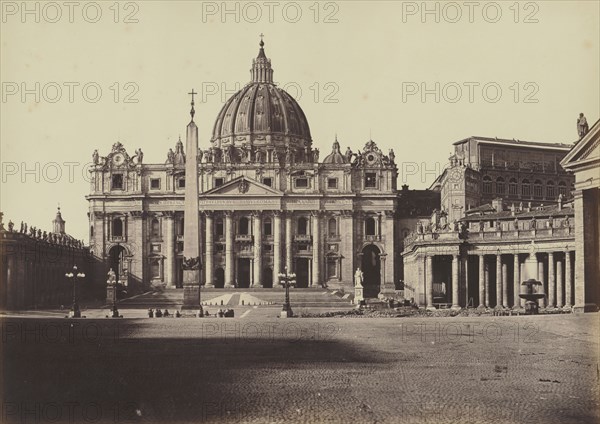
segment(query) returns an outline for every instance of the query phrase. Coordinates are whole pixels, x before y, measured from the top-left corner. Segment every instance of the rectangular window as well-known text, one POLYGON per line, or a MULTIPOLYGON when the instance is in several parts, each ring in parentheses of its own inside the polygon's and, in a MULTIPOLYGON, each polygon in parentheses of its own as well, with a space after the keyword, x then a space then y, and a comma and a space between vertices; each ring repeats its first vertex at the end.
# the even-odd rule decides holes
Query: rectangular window
POLYGON ((327 187, 330 189, 337 189, 338 185, 338 183, 337 178, 328 178, 327 183, 327 187))
POLYGON ((178 241, 180 242, 177 242, 177 252, 183 252, 184 248, 184 243, 182 241, 178 241))
POLYGON ((272 187, 272 178, 268 177, 270 178, 263 178, 262 183, 263 181, 263 184, 268 186, 271 187, 272 187))
POLYGON ((113 174, 111 178, 111 189, 114 190, 122 190, 124 189, 123 180, 123 174, 113 174))
POLYGON ((376 173, 366 173, 365 176, 365 188, 376 188, 377 186, 377 180, 376 173))
POLYGON ((177 186, 180 190, 181 189, 185 188, 185 178, 182 177, 177 180, 177 186))
POLYGON ((214 187, 218 187, 223 185, 224 183, 224 178, 215 178, 214 183, 214 187))
POLYGON ((266 236, 271 236, 272 234, 272 224, 270 220, 265 220, 264 224, 263 225, 263 234, 266 236))
POLYGON ((272 250, 272 245, 268 244, 264 244, 266 245, 263 245, 263 250, 266 252, 271 252, 272 250))
POLYGON ((159 190, 160 188, 160 179, 156 178, 152 178, 151 180, 150 178, 150 188, 153 190, 159 190))
POLYGON ((297 178, 295 181, 295 187, 298 188, 307 188, 308 186, 308 179, 306 178, 297 178))
POLYGON ((308 249, 308 245, 306 244, 302 244, 298 245, 298 250, 301 251, 307 251, 308 249))
POLYGON ((224 250, 224 245, 222 244, 216 244, 216 252, 223 253, 225 249, 224 250))

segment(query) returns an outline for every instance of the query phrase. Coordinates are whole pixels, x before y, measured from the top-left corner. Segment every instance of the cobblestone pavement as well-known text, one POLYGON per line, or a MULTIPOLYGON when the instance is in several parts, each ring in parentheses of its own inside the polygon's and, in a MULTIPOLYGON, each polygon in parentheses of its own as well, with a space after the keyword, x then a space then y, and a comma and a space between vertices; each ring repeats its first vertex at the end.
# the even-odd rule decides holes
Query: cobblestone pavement
POLYGON ((275 319, 272 308, 250 309, 246 317, 230 319, 69 319, 2 317, 2 422, 72 422, 76 423, 141 422, 338 423, 596 423, 599 419, 599 314, 522 317, 506 317, 339 319, 275 319))

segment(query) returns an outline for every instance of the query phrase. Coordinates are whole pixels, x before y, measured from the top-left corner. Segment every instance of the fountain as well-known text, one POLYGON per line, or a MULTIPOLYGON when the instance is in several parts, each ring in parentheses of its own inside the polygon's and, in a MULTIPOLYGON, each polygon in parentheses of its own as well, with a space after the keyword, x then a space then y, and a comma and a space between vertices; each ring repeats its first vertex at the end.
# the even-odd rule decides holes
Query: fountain
POLYGON ((535 278, 537 275, 538 266, 535 254, 535 243, 532 241, 528 258, 526 259, 524 268, 525 274, 524 278, 528 278, 521 285, 525 287, 525 292, 520 293, 519 297, 526 300, 525 307, 525 315, 533 315, 538 314, 539 307, 538 304, 538 299, 544 298, 546 296, 543 292, 543 286, 541 282, 535 278), (538 292, 537 287, 541 286, 542 290, 538 292))

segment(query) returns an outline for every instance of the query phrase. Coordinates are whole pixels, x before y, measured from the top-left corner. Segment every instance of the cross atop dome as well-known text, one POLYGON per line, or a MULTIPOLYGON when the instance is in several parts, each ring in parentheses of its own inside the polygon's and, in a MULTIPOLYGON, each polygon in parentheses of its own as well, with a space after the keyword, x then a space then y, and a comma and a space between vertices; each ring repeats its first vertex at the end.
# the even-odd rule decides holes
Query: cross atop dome
POLYGON ((273 70, 271 67, 271 62, 266 56, 264 50, 264 42, 263 40, 264 34, 260 33, 260 40, 259 44, 260 48, 257 58, 253 60, 252 68, 251 70, 252 82, 273 83, 273 70))

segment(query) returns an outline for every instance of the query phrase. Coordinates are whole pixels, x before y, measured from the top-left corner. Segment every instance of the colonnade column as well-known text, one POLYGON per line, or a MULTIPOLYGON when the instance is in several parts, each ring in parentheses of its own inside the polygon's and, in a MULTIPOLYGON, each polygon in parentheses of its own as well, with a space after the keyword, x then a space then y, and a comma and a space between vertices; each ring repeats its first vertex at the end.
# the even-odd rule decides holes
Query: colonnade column
POLYGON ((478 256, 479 264, 478 262, 479 269, 479 273, 478 277, 479 279, 479 287, 478 285, 479 293, 479 303, 478 308, 485 308, 485 274, 484 265, 485 257, 483 254, 479 254, 478 256))
POLYGON ((286 260, 285 264, 289 273, 293 272, 292 261, 292 242, 293 238, 292 231, 292 212, 288 211, 285 218, 285 232, 286 230, 285 239, 285 254, 286 260))
POLYGON ((554 264, 554 255, 551 251, 548 255, 548 302, 547 307, 555 307, 555 294, 556 286, 554 264))
POLYGON ((433 260, 432 256, 428 255, 426 257, 426 308, 433 309, 433 260))
POLYGON ((570 251, 567 250, 565 253, 565 307, 570 308, 572 307, 572 265, 570 251))
POLYGON ((452 304, 451 309, 460 309, 459 298, 459 254, 454 254, 452 260, 452 304))
POLYGON ((279 287, 279 279, 278 275, 281 271, 281 212, 275 210, 273 224, 274 222, 273 235, 274 236, 273 243, 274 254, 273 259, 273 287, 279 287))
POLYGON ((214 246, 213 237, 214 233, 213 216, 211 211, 206 211, 205 214, 206 216, 205 235, 205 287, 210 288, 214 287, 213 266, 213 252, 214 246))
POLYGON ((503 300, 502 305, 504 308, 508 308, 508 265, 506 262, 502 263, 502 294, 503 300))
POLYGON ((312 247, 313 251, 312 268, 312 277, 311 286, 314 284, 320 284, 320 266, 321 262, 320 249, 320 215, 319 211, 314 211, 312 215, 312 247))
POLYGON ((230 288, 234 287, 234 263, 233 265, 234 258, 233 221, 232 216, 232 212, 226 210, 225 215, 225 232, 226 246, 225 281, 225 287, 230 288))
POLYGON ((519 253, 513 255, 514 264, 513 275, 513 308, 520 308, 520 296, 519 298, 521 280, 520 275, 520 266, 519 253))
POLYGON ((496 307, 502 306, 502 259, 501 254, 497 253, 496 256, 496 307))
POLYGON ((253 285, 262 287, 262 220, 261 213, 262 212, 258 211, 253 214, 253 224, 254 250, 253 285))
MULTIPOLYGON (((538 255, 537 259, 538 273, 538 281, 540 281, 543 293, 547 294, 545 286, 545 281, 544 264, 542 259, 538 255)), ((546 307, 546 297, 542 297, 540 300, 540 306, 542 307, 546 307)))
POLYGON ((563 293, 564 289, 563 278, 563 271, 562 260, 558 259, 556 263, 556 279, 557 283, 556 292, 556 305, 558 308, 562 308, 564 304, 564 298, 563 293))
MULTIPOLYGON (((489 262, 484 262, 484 270, 485 292, 485 306, 487 309, 490 305, 490 269, 489 262)), ((485 258, 485 256, 482 257, 485 258)))

